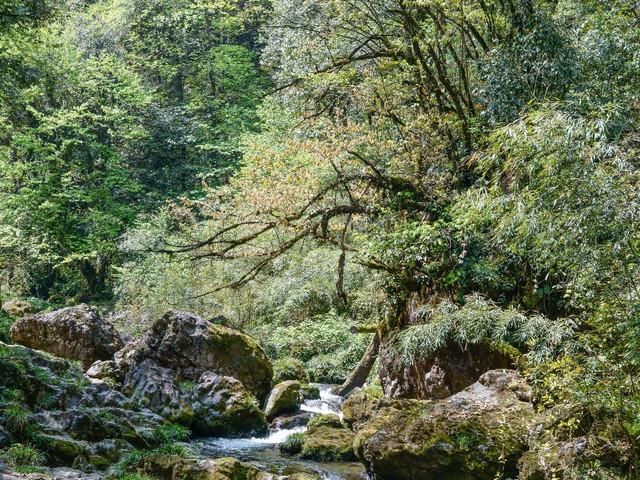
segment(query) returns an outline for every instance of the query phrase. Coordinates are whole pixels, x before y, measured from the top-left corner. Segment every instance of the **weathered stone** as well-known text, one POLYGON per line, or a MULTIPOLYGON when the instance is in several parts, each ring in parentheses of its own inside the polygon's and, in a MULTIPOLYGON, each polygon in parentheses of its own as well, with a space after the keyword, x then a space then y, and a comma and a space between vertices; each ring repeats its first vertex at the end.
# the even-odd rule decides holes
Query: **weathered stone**
POLYGON ((525 450, 529 427, 534 417, 533 407, 529 401, 531 390, 515 371, 501 370, 488 372, 476 383, 445 400, 436 401, 394 400, 383 399, 378 401, 375 412, 356 434, 354 446, 357 455, 375 474, 377 480, 412 480, 418 478, 422 480, 493 480, 497 472, 514 477, 517 473, 516 462, 525 450))
POLYGON ((2 304, 2 311, 12 316, 17 317, 22 317, 26 315, 31 314, 35 312, 35 307, 30 302, 23 300, 10 300, 2 304))
POLYGON ((265 406, 265 414, 270 421, 279 415, 297 410, 301 403, 301 399, 300 390, 301 386, 300 382, 294 380, 290 380, 277 384, 271 392, 265 406))
POLYGON ((122 372, 117 367, 115 361, 111 360, 99 360, 94 362, 86 372, 86 375, 91 378, 113 382, 115 384, 121 383, 123 379, 122 372))
POLYGON ((534 450, 525 453, 518 461, 519 480, 553 480, 557 478, 563 478, 563 473, 570 468, 575 466, 580 460, 587 448, 587 442, 585 438, 579 438, 566 442, 554 442, 542 445, 534 450))
POLYGON ((303 412, 292 414, 279 416, 272 420, 271 427, 275 429, 281 429, 286 430, 307 425, 312 418, 313 414, 309 412, 303 412))
POLYGON ((308 430, 304 434, 301 455, 302 458, 325 462, 344 461, 350 461, 355 459, 353 448, 354 434, 353 432, 341 426, 336 427, 329 423, 319 422, 316 426, 310 424, 308 430))
POLYGON ((178 387, 175 383, 172 371, 167 368, 160 367, 153 360, 144 360, 129 371, 124 379, 123 392, 170 421, 180 423, 186 426, 190 426, 194 415, 193 409, 187 397, 178 387))
POLYGON ((267 424, 265 414, 260 410, 255 399, 245 388, 242 383, 231 377, 221 376, 211 372, 205 372, 200 378, 192 396, 192 402, 194 413, 193 430, 202 435, 232 436, 259 435, 267 432, 267 424))
POLYGON ((251 465, 242 463, 235 458, 221 458, 213 460, 201 460, 171 456, 154 455, 143 459, 137 466, 138 472, 151 476, 156 479, 165 480, 185 479, 194 480, 276 480, 276 476, 262 471, 251 465))
POLYGON ((145 360, 151 360, 161 367, 170 369, 178 382, 190 381, 196 383, 203 373, 212 372, 237 379, 260 401, 264 400, 270 390, 273 369, 269 360, 263 351, 252 338, 236 330, 209 322, 193 314, 181 312, 170 312, 159 318, 140 340, 129 344, 115 355, 115 359, 118 367, 124 371, 129 371, 145 360))
POLYGON ((407 365, 400 361, 393 348, 386 344, 382 345, 379 356, 380 362, 380 377, 385 395, 394 398, 433 399, 443 399, 462 390, 477 381, 481 374, 489 370, 496 369, 511 368, 514 364, 509 352, 496 349, 484 344, 477 344, 469 345, 463 348, 455 342, 451 343, 424 360, 414 360, 413 364, 407 365))
POLYGON ((370 419, 371 415, 375 412, 378 401, 383 397, 382 392, 378 389, 367 388, 365 389, 355 389, 343 404, 342 409, 344 422, 355 430, 357 430, 370 419))
POLYGON ((114 327, 102 319, 96 308, 82 304, 75 307, 71 307, 48 313, 44 313, 25 317, 19 320, 11 327, 10 334, 13 342, 32 348, 45 351, 66 359, 79 360, 83 365, 85 369, 97 360, 109 360, 123 345, 121 339, 114 327))

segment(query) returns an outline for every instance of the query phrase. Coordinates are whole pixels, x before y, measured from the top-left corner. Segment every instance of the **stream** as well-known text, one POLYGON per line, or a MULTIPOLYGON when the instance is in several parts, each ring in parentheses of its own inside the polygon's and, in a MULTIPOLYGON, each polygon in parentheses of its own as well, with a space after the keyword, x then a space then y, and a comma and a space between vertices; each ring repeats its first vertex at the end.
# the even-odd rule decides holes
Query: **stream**
MULTIPOLYGON (((297 427, 289 429, 272 429, 267 437, 239 438, 200 438, 202 455, 210 458, 233 457, 245 462, 250 463, 263 470, 282 473, 287 469, 293 467, 301 467, 297 470, 317 472, 325 480, 366 480, 368 477, 362 464, 354 462, 321 463, 293 458, 281 455, 278 447, 291 434, 305 431, 307 427, 297 427)), ((309 412, 313 414, 321 414, 334 413, 342 417, 341 407, 344 399, 330 393, 331 385, 317 385, 320 389, 320 400, 305 400, 299 409, 303 412, 309 412)))

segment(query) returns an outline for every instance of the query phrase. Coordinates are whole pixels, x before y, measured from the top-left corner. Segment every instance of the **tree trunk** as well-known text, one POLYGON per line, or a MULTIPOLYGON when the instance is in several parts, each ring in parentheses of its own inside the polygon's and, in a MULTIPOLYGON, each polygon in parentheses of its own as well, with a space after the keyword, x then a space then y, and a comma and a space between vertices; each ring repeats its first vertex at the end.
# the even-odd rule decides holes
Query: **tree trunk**
POLYGON ((361 360, 351 373, 345 382, 341 386, 334 389, 333 393, 337 395, 344 396, 348 395, 353 390, 363 385, 367 379, 373 367, 379 351, 380 343, 379 335, 376 333, 373 338, 361 360))

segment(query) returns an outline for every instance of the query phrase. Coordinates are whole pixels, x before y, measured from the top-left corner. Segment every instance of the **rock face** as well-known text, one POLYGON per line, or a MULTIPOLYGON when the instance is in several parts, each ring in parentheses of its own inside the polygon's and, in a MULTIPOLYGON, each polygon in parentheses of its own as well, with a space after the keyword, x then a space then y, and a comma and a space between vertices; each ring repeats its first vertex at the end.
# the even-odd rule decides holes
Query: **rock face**
POLYGON ((95 378, 107 377, 121 383, 123 392, 165 418, 191 428, 201 435, 237 436, 264 434, 268 428, 265 416, 260 410, 258 402, 263 400, 270 388, 272 375, 271 363, 255 341, 246 335, 230 328, 212 323, 192 314, 179 312, 169 312, 156 322, 140 340, 129 344, 115 355, 114 362, 99 362, 93 365, 87 373, 95 378))
POLYGON ((293 380, 282 382, 275 386, 270 394, 265 407, 265 413, 268 420, 272 420, 279 415, 297 410, 301 403, 301 396, 300 392, 301 386, 300 382, 293 380))
POLYGON ((66 359, 79 360, 86 369, 97 360, 109 360, 123 345, 122 340, 114 327, 102 319, 96 308, 82 304, 78 306, 65 308, 57 311, 24 317, 16 322, 12 327, 10 333, 13 342, 32 348, 45 351, 66 359))
POLYGON ((515 371, 507 370, 495 370, 484 373, 478 382, 445 400, 435 401, 400 400, 382 399, 378 400, 373 414, 368 415, 368 420, 360 426, 353 444, 357 455, 375 474, 377 480, 412 480, 418 478, 422 480, 493 480, 497 472, 504 472, 505 477, 515 477, 517 461, 525 450, 529 425, 535 414, 530 402, 531 390, 515 371))
POLYGON ((9 393, 11 397, 21 399, 20 403, 14 401, 11 406, 14 412, 22 412, 24 419, 19 423, 0 417, 0 431, 6 431, 13 441, 32 442, 45 451, 49 465, 76 465, 86 469, 102 468, 115 463, 129 450, 149 447, 153 442, 154 431, 165 422, 161 417, 143 408, 135 408, 133 401, 102 382, 89 383, 79 369, 69 361, 51 357, 23 346, 11 346, 0 343, 0 392, 9 393))
POLYGON ((148 332, 138 341, 130 343, 115 356, 116 364, 120 370, 129 371, 146 360, 151 360, 161 367, 170 369, 178 382, 197 382, 202 374, 209 372, 232 377, 240 381, 260 402, 264 401, 270 390, 273 373, 272 365, 264 352, 252 338, 236 330, 209 322, 193 314, 181 312, 169 312, 155 322, 148 332))
POLYGON ((227 436, 238 434, 252 434, 256 435, 265 434, 267 430, 265 414, 260 410, 256 400, 245 388, 241 382, 231 377, 221 376, 207 371, 200 378, 192 397, 192 403, 195 415, 192 427, 195 432, 204 435, 227 436))
POLYGON ((484 372, 493 369, 511 368, 514 362, 507 353, 496 350, 482 344, 470 345, 464 349, 456 343, 452 343, 438 351, 427 360, 417 360, 411 365, 402 364, 389 346, 382 345, 380 353, 380 377, 385 395, 394 398, 431 399, 443 399, 462 390, 477 381, 484 372))

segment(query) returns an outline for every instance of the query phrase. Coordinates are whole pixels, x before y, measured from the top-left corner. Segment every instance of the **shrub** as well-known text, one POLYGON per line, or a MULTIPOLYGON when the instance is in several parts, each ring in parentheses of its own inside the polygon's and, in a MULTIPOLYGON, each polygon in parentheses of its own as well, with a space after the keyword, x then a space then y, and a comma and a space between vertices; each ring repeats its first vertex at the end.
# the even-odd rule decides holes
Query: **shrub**
POLYGON ((0 341, 7 343, 11 343, 9 332, 12 325, 15 319, 3 311, 0 311, 0 341))
POLYGON ((45 463, 46 459, 45 455, 31 445, 25 444, 15 443, 8 448, 2 455, 8 465, 15 468, 22 467, 35 467, 43 465, 45 463))
POLYGON ((291 434, 280 446, 280 452, 287 455, 295 455, 301 452, 303 447, 304 436, 305 435, 301 432, 291 434))
POLYGON ((297 380, 303 383, 308 383, 309 377, 305 370, 305 366, 303 362, 295 358, 287 357, 288 358, 279 359, 274 362, 274 372, 273 383, 277 384, 284 381, 291 380, 297 380))
POLYGON ((183 442, 188 440, 190 436, 190 432, 188 428, 176 424, 168 423, 159 426, 154 429, 152 433, 152 441, 159 446, 163 446, 177 442, 183 442))
POLYGON ((15 403, 6 407, 2 413, 7 430, 13 434, 21 434, 25 432, 30 423, 29 417, 31 412, 20 404, 15 403))

